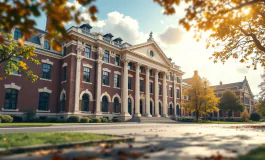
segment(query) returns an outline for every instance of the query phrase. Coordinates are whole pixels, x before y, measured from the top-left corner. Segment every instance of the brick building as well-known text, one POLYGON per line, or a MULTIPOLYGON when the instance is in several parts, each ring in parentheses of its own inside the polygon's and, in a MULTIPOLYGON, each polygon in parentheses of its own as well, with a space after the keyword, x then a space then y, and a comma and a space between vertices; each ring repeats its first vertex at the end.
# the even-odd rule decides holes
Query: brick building
MULTIPOLYGON (((88 24, 84 24, 78 27, 73 26, 68 29, 68 33, 72 36, 72 40, 67 42, 62 42, 63 51, 60 53, 53 50, 49 45, 49 41, 45 39, 46 31, 38 30, 38 34, 31 37, 25 44, 36 46, 37 59, 41 62, 41 66, 29 63, 28 65, 39 78, 36 83, 31 83, 25 76, 19 73, 15 73, 4 80, 0 81, 0 114, 21 115, 26 111, 30 109, 36 111, 38 117, 51 117, 65 118, 70 115, 74 115, 92 117, 106 117, 110 119, 114 117, 119 117, 125 120, 129 119, 133 116, 137 117, 142 116, 158 116, 179 115, 184 112, 179 105, 181 100, 182 92, 182 75, 185 73, 173 62, 163 52, 152 37, 152 32, 146 43, 134 45, 125 42, 119 37, 115 38, 111 33, 104 34, 91 31, 92 27, 88 24)), ((20 38, 21 34, 18 28, 14 28, 10 33, 14 35, 14 39, 20 38)), ((0 71, 3 73, 3 66, 0 71)))

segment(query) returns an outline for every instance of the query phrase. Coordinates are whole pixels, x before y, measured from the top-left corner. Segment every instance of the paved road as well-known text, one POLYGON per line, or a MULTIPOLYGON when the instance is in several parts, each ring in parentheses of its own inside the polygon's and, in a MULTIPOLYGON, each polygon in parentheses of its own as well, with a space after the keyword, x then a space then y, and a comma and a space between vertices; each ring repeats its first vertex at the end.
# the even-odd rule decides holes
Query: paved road
MULTIPOLYGON (((241 154, 247 153, 248 151, 257 147, 264 143, 265 135, 264 129, 240 128, 243 126, 250 126, 248 125, 238 125, 220 124, 216 125, 210 124, 154 124, 123 123, 119 124, 110 124, 106 125, 94 124, 58 125, 49 127, 27 128, 1 128, 0 133, 15 132, 39 132, 48 131, 52 132, 57 131, 70 131, 111 134, 122 135, 135 136, 136 141, 133 145, 135 150, 143 150, 149 146, 154 146, 159 149, 155 151, 145 150, 145 156, 149 157, 152 159, 160 159, 164 158, 169 159, 196 159, 220 155, 233 158, 241 154)), ((133 148, 127 144, 121 144, 115 146, 113 150, 120 148, 133 148)), ((91 152, 97 152, 100 148, 94 147, 88 149, 85 148, 86 153, 91 152)), ((75 150, 69 150, 61 155, 69 155, 76 154, 75 150)), ((22 158, 17 156, 15 157, 10 157, 10 159, 15 158, 22 158)), ((36 158, 41 159, 38 157, 31 156, 30 158, 36 158)), ((259 124, 265 126, 264 122, 263 124, 259 124)), ((45 159, 50 159, 46 157, 45 159)))

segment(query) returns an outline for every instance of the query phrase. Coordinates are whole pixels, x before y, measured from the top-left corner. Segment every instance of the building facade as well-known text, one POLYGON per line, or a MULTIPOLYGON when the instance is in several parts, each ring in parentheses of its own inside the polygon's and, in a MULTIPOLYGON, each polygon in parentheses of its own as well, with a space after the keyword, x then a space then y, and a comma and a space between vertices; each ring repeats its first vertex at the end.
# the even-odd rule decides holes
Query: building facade
MULTIPOLYGON (((38 30, 38 34, 31 37, 25 44, 36 46, 37 59, 41 62, 41 66, 29 63, 28 65, 33 72, 39 76, 38 82, 32 83, 21 73, 15 73, 0 82, 0 114, 20 115, 29 110, 36 111, 36 115, 43 118, 52 117, 66 118, 71 115, 75 115, 87 117, 105 117, 111 119, 114 117, 119 117, 125 121, 133 117, 145 116, 149 117, 153 116, 158 117, 185 114, 180 105, 182 93, 182 77, 184 73, 181 69, 166 56, 154 40, 151 33, 146 43, 134 45, 125 42, 120 38, 114 38, 111 33, 104 34, 95 32, 91 32, 92 27, 88 24, 84 24, 79 27, 72 26, 68 30, 69 35, 72 37, 72 41, 62 42, 62 53, 53 50, 49 45, 49 41, 45 39, 46 31, 38 30)), ((22 36, 18 28, 14 28, 11 32, 16 40, 22 36)), ((3 66, 0 71, 3 73, 3 66)))

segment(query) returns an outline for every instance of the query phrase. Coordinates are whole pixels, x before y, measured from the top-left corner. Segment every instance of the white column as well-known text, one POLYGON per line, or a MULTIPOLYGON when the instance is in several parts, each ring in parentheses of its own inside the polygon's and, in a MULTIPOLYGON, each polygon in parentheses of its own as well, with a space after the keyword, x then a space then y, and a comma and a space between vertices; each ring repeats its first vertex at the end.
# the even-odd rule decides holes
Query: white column
POLYGON ((135 80, 136 78, 135 83, 135 115, 133 116, 138 117, 140 117, 141 116, 140 111, 140 74, 139 76, 140 72, 140 64, 138 63, 136 63, 136 71, 135 80))
POLYGON ((104 54, 104 52, 103 48, 99 47, 98 50, 97 55, 98 53, 97 68, 97 75, 96 92, 96 107, 95 116, 98 117, 98 116, 102 115, 101 108, 101 94, 102 78, 102 65, 103 63, 102 58, 104 54))
POLYGON ((168 112, 167 114, 168 111, 167 100, 167 90, 166 83, 167 83, 166 79, 167 73, 164 73, 163 78, 163 117, 167 117, 168 116, 168 112))
POLYGON ((176 104, 177 106, 176 97, 177 99, 176 94, 177 94, 176 89, 176 74, 174 74, 173 77, 173 85, 174 83, 173 90, 174 90, 173 95, 174 100, 173 101, 173 106, 174 104, 173 108, 176 108, 173 110, 175 110, 173 114, 173 115, 177 116, 177 111, 176 104))
POLYGON ((146 101, 145 105, 146 111, 146 115, 147 117, 151 117, 150 110, 150 89, 149 78, 149 74, 150 68, 148 67, 146 67, 146 83, 145 87, 146 101))
POLYGON ((129 61, 126 59, 122 60, 124 61, 123 74, 123 83, 122 87, 123 85, 122 92, 122 111, 121 116, 123 120, 127 120, 130 119, 131 115, 128 112, 128 65, 129 61))
POLYGON ((75 86, 75 103, 74 112, 79 112, 80 109, 79 104, 80 98, 79 100, 80 88, 80 77, 81 63, 81 59, 82 59, 81 55, 77 55, 76 60, 77 58, 76 65, 76 78, 75 83, 76 81, 75 86))
MULTIPOLYGON (((180 77, 180 88, 179 93, 180 91, 179 95, 180 93, 179 97, 180 95, 180 105, 182 101, 182 96, 184 98, 182 94, 183 93, 182 88, 183 90, 182 85, 182 77, 180 77)), ((182 117, 185 117, 185 108, 184 111, 184 116, 182 117)), ((182 107, 182 106, 181 105, 181 107, 182 107)))
POLYGON ((158 85, 159 87, 158 80, 158 76, 159 72, 157 69, 155 72, 155 107, 154 105, 155 109, 155 117, 160 117, 159 112, 159 90, 158 85))
POLYGON ((97 80, 96 95, 96 109, 95 113, 96 115, 100 115, 102 114, 101 109, 101 94, 102 78, 102 66, 103 62, 102 60, 98 60, 97 63, 97 80))

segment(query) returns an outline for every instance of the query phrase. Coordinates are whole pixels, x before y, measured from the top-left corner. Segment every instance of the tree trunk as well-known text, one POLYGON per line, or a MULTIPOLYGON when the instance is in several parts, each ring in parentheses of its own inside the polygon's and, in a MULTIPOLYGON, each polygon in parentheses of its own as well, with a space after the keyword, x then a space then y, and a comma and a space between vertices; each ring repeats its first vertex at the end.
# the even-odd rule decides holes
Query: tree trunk
POLYGON ((196 120, 198 123, 199 115, 199 111, 196 111, 196 120))

